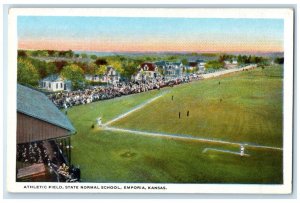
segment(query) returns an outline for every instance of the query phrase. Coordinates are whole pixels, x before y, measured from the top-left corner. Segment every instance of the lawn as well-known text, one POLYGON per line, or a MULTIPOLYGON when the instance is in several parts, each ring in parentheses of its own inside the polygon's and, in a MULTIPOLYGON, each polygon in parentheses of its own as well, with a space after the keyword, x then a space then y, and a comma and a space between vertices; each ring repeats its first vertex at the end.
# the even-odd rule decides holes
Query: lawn
POLYGON ((112 125, 124 128, 168 133, 181 134, 242 142, 246 142, 272 146, 282 146, 282 68, 274 67, 232 74, 223 77, 200 81, 182 85, 171 88, 152 91, 75 107, 68 110, 68 115, 78 133, 72 136, 72 164, 81 166, 82 182, 126 182, 181 183, 256 183, 277 184, 282 183, 282 151, 278 150, 250 148, 246 148, 246 153, 250 154, 250 158, 215 151, 201 152, 206 148, 225 149, 238 152, 240 148, 230 145, 218 144, 153 137, 101 130, 97 128, 91 128, 97 117, 102 116, 104 122, 108 121, 167 90, 171 90, 157 100, 141 109, 114 123, 112 125), (178 118, 178 111, 182 112, 182 118, 178 118), (191 111, 188 118, 185 114, 187 110, 191 111), (170 100, 173 94, 174 100, 170 100))
POLYGON ((153 132, 160 132, 172 134, 191 135, 199 137, 211 138, 237 142, 243 142, 271 146, 282 147, 282 128, 283 118, 282 109, 283 97, 282 68, 278 67, 259 69, 232 74, 220 78, 216 78, 175 87, 167 94, 144 108, 131 114, 124 118, 115 122, 111 125, 118 127, 153 132), (186 115, 189 110, 189 116, 186 115), (179 119, 179 111, 181 115, 179 119))

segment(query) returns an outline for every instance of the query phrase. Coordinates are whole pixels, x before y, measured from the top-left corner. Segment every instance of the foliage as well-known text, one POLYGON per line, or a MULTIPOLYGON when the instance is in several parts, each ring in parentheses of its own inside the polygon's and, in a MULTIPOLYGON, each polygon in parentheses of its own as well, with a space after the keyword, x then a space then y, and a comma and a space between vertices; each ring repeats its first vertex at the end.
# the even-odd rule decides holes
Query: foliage
POLYGON ((219 69, 224 67, 224 63, 221 63, 223 62, 212 60, 214 61, 209 61, 205 64, 205 68, 208 69, 219 69))
POLYGON ((123 65, 123 69, 121 73, 123 77, 127 78, 128 80, 133 74, 137 73, 140 63, 139 61, 134 60, 130 60, 126 62, 127 63, 123 65))
POLYGON ((219 60, 218 58, 219 62, 223 63, 224 61, 228 61, 232 62, 235 57, 234 55, 228 54, 220 54, 219 56, 219 60))
POLYGON ((284 64, 284 57, 279 57, 275 58, 274 62, 278 64, 284 64))
POLYGON ((181 60, 182 64, 184 65, 188 65, 188 61, 187 58, 185 58, 181 60))
POLYGON ((61 76, 71 81, 72 83, 72 87, 75 89, 77 89, 81 87, 84 80, 84 75, 83 77, 84 72, 83 71, 79 66, 74 64, 69 64, 71 65, 64 66, 61 72, 61 76))
POLYGON ((104 58, 97 58, 95 62, 95 64, 99 66, 102 65, 107 65, 108 63, 106 59, 104 58))
POLYGON ((63 57, 72 58, 74 56, 74 52, 71 50, 65 51, 49 50, 27 50, 25 51, 27 56, 38 57, 63 57))
POLYGON ((26 51, 22 50, 18 50, 18 57, 27 57, 27 55, 26 51))
POLYGON ((120 60, 116 60, 108 59, 107 61, 108 65, 112 66, 116 71, 120 73, 123 72, 123 65, 121 61, 120 60))
POLYGON ((98 59, 97 58, 97 56, 95 55, 91 55, 90 58, 94 60, 98 59))
POLYGON ((104 75, 106 73, 107 67, 106 65, 101 65, 97 66, 95 73, 98 75, 104 75))
POLYGON ((237 60, 238 63, 241 64, 247 64, 254 63, 259 65, 263 64, 265 65, 269 63, 268 59, 260 56, 250 55, 246 56, 248 55, 238 55, 237 60))
POLYGON ((64 66, 66 66, 68 64, 67 61, 61 60, 59 61, 57 61, 51 62, 55 65, 56 69, 56 73, 60 73, 64 66))
POLYGON ((80 54, 81 58, 85 59, 88 58, 87 54, 86 53, 82 53, 80 54))
POLYGON ((40 79, 38 71, 30 61, 22 58, 19 58, 17 64, 17 79, 18 83, 25 84, 33 86, 37 86, 38 84, 39 79, 40 79))

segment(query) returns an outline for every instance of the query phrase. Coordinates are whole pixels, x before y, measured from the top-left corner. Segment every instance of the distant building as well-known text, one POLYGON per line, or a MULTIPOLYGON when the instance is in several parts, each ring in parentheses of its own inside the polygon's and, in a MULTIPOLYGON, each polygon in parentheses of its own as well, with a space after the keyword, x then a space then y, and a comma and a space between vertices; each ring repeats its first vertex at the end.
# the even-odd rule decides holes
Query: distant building
POLYGON ((226 60, 224 61, 225 65, 225 68, 231 69, 229 68, 235 68, 238 64, 237 60, 235 59, 231 59, 233 60, 226 60))
POLYGON ((120 80, 120 74, 111 66, 107 66, 106 69, 105 73, 103 75, 99 75, 95 74, 96 75, 87 74, 86 73, 85 78, 87 81, 94 82, 99 82, 113 84, 117 84, 120 80))
POLYGON ((174 62, 158 61, 159 62, 155 62, 155 63, 164 76, 164 77, 169 78, 177 78, 182 76, 184 67, 182 63, 180 62, 174 62))
POLYGON ((112 84, 117 84, 120 80, 120 73, 119 73, 111 66, 107 66, 107 69, 105 74, 105 78, 102 79, 106 81, 105 82, 112 84))
POLYGON ((159 73, 157 65, 154 63, 148 62, 146 62, 141 64, 138 72, 132 76, 132 80, 138 81, 141 80, 149 80, 154 79, 160 77, 160 73, 159 73))
POLYGON ((72 84, 70 80, 67 80, 63 78, 57 74, 53 74, 45 78, 40 81, 40 87, 43 89, 50 91, 71 91, 72 87, 72 84))
POLYGON ((232 62, 233 65, 238 65, 238 61, 235 59, 233 59, 232 62))
POLYGON ((99 82, 101 77, 99 75, 95 75, 87 74, 85 76, 85 80, 93 82, 99 82))
POLYGON ((205 69, 205 65, 206 63, 205 61, 200 59, 195 59, 197 60, 193 60, 189 61, 187 66, 186 67, 187 70, 194 70, 198 73, 204 73, 205 69))

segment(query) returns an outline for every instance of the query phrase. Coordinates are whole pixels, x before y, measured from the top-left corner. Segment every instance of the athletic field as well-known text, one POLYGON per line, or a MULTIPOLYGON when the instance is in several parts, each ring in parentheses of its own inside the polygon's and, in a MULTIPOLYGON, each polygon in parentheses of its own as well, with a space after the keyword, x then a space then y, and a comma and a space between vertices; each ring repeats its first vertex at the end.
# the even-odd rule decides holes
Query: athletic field
POLYGON ((74 107, 68 110, 68 115, 77 130, 77 134, 72 136, 72 164, 79 165, 81 169, 83 182, 110 182, 197 183, 256 183, 277 184, 282 183, 282 127, 283 112, 282 108, 283 92, 283 69, 279 66, 274 66, 263 69, 259 68, 230 74, 215 78, 203 80, 181 85, 123 97, 74 107), (103 124, 100 128, 96 124, 96 119, 101 115, 103 124), (240 156, 240 149, 242 145, 245 149, 245 156, 240 156))

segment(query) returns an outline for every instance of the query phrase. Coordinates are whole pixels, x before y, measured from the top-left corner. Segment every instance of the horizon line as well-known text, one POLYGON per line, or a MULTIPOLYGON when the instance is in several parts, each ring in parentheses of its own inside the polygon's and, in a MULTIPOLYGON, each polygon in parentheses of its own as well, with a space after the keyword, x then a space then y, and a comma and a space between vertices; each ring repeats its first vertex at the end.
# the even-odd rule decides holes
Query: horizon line
POLYGON ((181 50, 175 51, 167 51, 169 50, 163 51, 109 51, 103 50, 105 51, 93 50, 81 50, 63 49, 60 50, 56 49, 25 49, 19 48, 16 50, 33 51, 69 51, 71 50, 73 52, 90 52, 109 53, 284 53, 284 51, 179 51, 181 50))

